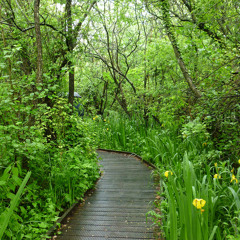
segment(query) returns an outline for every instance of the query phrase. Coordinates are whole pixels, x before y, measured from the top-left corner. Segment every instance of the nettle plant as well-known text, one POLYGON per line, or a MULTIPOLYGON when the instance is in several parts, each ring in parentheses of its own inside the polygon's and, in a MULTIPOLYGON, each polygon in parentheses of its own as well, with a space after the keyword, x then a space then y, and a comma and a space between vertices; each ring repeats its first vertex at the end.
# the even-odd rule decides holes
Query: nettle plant
POLYGON ((188 116, 189 122, 184 124, 183 125, 181 130, 182 136, 185 140, 187 138, 192 141, 197 142, 202 142, 202 145, 207 145, 207 141, 209 140, 210 136, 210 135, 207 130, 206 125, 207 124, 202 123, 199 118, 193 119, 195 120, 190 120, 190 119, 188 116))
POLYGON ((205 163, 209 163, 213 161, 216 161, 220 159, 222 155, 222 151, 215 149, 209 133, 207 130, 207 125, 203 122, 201 122, 199 118, 196 118, 183 125, 180 131, 182 136, 178 136, 182 139, 184 146, 185 144, 185 150, 187 150, 189 159, 194 163, 194 166, 203 167, 205 163))
POLYGON ((6 81, 0 82, 0 107, 1 111, 0 124, 0 150, 1 154, 0 173, 0 186, 1 190, 0 213, 1 216, 0 221, 6 223, 9 217, 9 224, 3 226, 0 231, 6 239, 41 239, 56 219, 59 213, 65 209, 71 204, 82 197, 85 191, 93 185, 99 175, 96 154, 94 151, 95 147, 88 125, 74 114, 71 114, 71 109, 66 100, 59 98, 56 92, 58 86, 46 75, 46 83, 36 86, 34 72, 32 75, 6 81), (29 176, 28 182, 22 190, 21 183, 29 171, 31 171, 31 177, 29 176), (22 194, 18 196, 14 194, 19 190, 22 194))

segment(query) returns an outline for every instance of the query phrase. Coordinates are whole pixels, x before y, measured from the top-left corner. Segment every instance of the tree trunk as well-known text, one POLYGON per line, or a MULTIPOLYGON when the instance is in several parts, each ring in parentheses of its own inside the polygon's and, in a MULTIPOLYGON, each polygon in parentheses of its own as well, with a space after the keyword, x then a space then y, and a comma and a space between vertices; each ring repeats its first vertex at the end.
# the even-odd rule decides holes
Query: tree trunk
POLYGON ((120 98, 116 92, 116 95, 115 96, 118 102, 126 114, 130 117, 131 117, 131 114, 128 110, 128 106, 124 93, 122 88, 122 84, 120 82, 119 87, 118 91, 119 89, 121 96, 120 94, 120 98))
POLYGON ((74 95, 74 66, 71 58, 72 58, 74 46, 73 42, 73 38, 72 19, 72 14, 71 10, 72 4, 72 0, 66 0, 66 8, 67 26, 67 37, 66 42, 70 56, 68 60, 69 76, 69 94, 68 99, 69 97, 69 102, 73 107, 74 95))
POLYGON ((163 14, 163 20, 167 33, 167 35, 171 43, 174 50, 174 52, 180 68, 182 72, 185 79, 194 95, 198 98, 202 97, 201 96, 201 93, 196 87, 194 84, 192 79, 188 72, 187 68, 181 55, 174 32, 172 28, 172 25, 169 12, 169 5, 168 0, 160 0, 163 14))
MULTIPOLYGON (((12 80, 11 82, 12 76, 11 78, 12 72, 12 65, 11 60, 12 59, 8 58, 8 62, 9 66, 8 65, 9 77, 9 81, 11 85, 11 90, 12 88, 12 80)), ((2 39, 4 47, 7 47, 7 45, 4 32, 2 27, 1 26, 1 31, 2 39)), ((0 3, 0 21, 2 21, 2 7, 0 3)))
POLYGON ((36 80, 36 84, 42 83, 43 66, 42 55, 42 50, 41 33, 40 27, 39 10, 40 0, 34 0, 34 13, 35 31, 36 36, 37 54, 37 65, 36 80))

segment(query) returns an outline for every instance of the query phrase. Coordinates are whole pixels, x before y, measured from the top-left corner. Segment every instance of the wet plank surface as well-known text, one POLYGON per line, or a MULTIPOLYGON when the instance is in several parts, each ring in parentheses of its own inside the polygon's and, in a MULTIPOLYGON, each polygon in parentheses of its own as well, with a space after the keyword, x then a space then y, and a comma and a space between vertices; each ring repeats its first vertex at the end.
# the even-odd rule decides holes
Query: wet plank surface
POLYGON ((77 209, 72 215, 63 229, 62 234, 55 239, 74 240, 85 240, 90 239, 94 240, 109 239, 154 239, 150 220, 146 221, 146 214, 152 207, 152 203, 154 200, 155 190, 151 176, 151 170, 145 165, 134 157, 118 153, 112 153, 99 151, 100 162, 103 175, 97 184, 96 189, 91 196, 87 197, 85 204, 77 209))

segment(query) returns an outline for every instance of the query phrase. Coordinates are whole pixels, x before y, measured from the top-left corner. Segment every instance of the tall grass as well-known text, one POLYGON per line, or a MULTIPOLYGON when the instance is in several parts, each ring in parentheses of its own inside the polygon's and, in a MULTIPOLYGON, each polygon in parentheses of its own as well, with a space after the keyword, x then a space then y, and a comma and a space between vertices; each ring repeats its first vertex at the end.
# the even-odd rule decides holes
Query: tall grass
POLYGON ((153 218, 157 226, 161 222, 162 235, 167 239, 174 240, 203 240, 240 239, 239 235, 240 217, 239 182, 240 168, 232 170, 232 164, 233 160, 226 159, 222 159, 222 152, 215 149, 204 124, 197 119, 180 126, 169 125, 172 127, 165 127, 151 120, 147 127, 142 119, 136 118, 129 119, 117 114, 112 114, 106 118, 96 117, 91 120, 96 132, 96 140, 100 147, 134 152, 140 155, 145 159, 153 163, 157 166, 157 171, 161 178, 159 183, 161 190, 159 194, 161 201, 157 202, 157 208, 160 209, 162 214, 152 213, 153 218), (194 204, 199 199, 206 204, 198 209, 194 204), (173 175, 169 174, 167 178, 163 175, 166 171, 171 171, 173 175))
POLYGON ((213 224, 209 225, 208 222, 214 223, 216 197, 214 192, 209 190, 209 185, 207 179, 207 175, 204 176, 200 182, 195 173, 193 165, 188 158, 187 153, 185 153, 182 164, 181 173, 179 176, 174 175, 167 178, 169 179, 162 179, 161 183, 167 196, 169 214, 163 218, 165 227, 164 231, 167 239, 175 240, 180 239, 190 240, 191 239, 201 240, 220 239, 222 238, 214 238, 217 230, 218 226, 213 224), (202 199, 207 202, 201 209, 197 209, 193 204, 193 199, 202 199))

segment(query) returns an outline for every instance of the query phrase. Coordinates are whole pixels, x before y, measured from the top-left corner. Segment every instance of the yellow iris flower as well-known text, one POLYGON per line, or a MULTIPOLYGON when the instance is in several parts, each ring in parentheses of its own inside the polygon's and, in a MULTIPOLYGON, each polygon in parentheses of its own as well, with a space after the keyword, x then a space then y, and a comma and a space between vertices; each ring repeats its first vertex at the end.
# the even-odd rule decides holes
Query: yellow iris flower
MULTIPOLYGON (((204 199, 199 199, 195 198, 193 201, 193 205, 198 209, 201 209, 205 206, 206 202, 204 199)), ((202 210, 201 212, 203 212, 202 210)))
POLYGON ((218 174, 215 174, 214 177, 216 179, 220 179, 222 177, 218 174))
POLYGON ((234 182, 238 183, 238 181, 236 177, 234 176, 236 175, 232 175, 232 177, 231 182, 236 181, 234 182))
POLYGON ((164 174, 164 176, 168 178, 169 174, 173 175, 174 174, 170 171, 166 171, 164 174))

